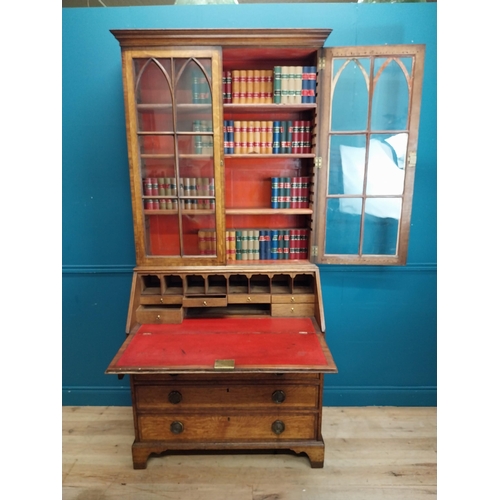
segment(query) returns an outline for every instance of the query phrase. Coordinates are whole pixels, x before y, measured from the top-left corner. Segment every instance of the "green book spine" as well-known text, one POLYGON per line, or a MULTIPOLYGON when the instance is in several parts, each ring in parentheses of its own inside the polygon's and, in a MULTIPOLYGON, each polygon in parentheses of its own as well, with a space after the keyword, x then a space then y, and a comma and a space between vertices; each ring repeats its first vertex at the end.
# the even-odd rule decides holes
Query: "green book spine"
POLYGON ((281 85, 282 67, 280 66, 276 66, 274 67, 273 90, 273 102, 278 104, 281 103, 281 90, 282 86, 281 85))
POLYGON ((241 230, 236 230, 235 232, 236 260, 242 260, 242 234, 241 230))

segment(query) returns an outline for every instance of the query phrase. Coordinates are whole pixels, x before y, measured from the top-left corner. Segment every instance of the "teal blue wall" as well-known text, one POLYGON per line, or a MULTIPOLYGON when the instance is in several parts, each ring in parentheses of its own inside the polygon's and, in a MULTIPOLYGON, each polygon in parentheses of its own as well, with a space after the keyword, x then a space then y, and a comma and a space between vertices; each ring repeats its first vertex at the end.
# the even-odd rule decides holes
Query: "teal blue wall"
POLYGON ((128 382, 103 373, 123 340, 132 272, 135 261, 130 200, 119 44, 110 33, 110 29, 135 28, 300 27, 333 29, 326 46, 416 43, 427 44, 414 201, 407 267, 389 267, 320 266, 327 327, 327 340, 339 367, 339 374, 326 376, 324 405, 386 405, 419 406, 436 404, 436 333, 437 327, 436 266, 436 4, 335 4, 290 4, 63 9, 62 25, 63 145, 62 166, 63 198, 62 351, 63 405, 130 405, 128 382))

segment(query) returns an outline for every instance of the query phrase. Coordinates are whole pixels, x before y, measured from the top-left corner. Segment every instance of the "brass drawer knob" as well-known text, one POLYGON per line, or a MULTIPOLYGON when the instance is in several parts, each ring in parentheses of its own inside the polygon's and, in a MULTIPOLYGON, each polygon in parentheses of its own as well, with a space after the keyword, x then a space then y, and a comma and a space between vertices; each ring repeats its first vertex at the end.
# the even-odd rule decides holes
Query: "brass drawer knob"
POLYGON ((178 391, 171 391, 168 396, 168 398, 169 402, 173 404, 177 404, 181 402, 182 400, 182 394, 178 391))
POLYGON ((292 303, 295 302, 295 299, 293 295, 291 298, 291 301, 292 303))
POLYGON ((174 434, 179 434, 183 432, 183 426, 182 422, 176 421, 175 421, 171 423, 170 428, 171 432, 174 434))
POLYGON ((284 391, 282 390, 277 390, 272 393, 272 401, 275 403, 279 404, 284 402, 286 398, 286 395, 284 391))
POLYGON ((284 432, 285 428, 285 423, 279 420, 275 420, 277 421, 274 421, 271 427, 273 432, 277 435, 279 435, 284 432))

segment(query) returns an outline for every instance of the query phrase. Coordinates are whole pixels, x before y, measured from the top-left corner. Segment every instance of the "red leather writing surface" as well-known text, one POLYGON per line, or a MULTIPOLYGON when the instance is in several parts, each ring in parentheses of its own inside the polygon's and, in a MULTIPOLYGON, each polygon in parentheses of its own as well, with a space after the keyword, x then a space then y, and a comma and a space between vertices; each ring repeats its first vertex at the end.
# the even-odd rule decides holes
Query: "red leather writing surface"
POLYGON ((249 319, 223 318, 209 319, 186 319, 179 325, 142 325, 122 354, 116 364, 116 368, 155 368, 178 367, 213 368, 216 359, 234 359, 236 368, 274 366, 327 366, 327 361, 325 357, 312 321, 308 318, 263 318, 249 319))

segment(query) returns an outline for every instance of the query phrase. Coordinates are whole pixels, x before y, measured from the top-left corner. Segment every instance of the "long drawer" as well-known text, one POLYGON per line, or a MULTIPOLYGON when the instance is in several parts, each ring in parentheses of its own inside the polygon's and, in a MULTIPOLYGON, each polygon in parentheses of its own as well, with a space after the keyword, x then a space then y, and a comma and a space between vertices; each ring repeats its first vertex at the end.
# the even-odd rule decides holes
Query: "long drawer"
POLYGON ((275 412, 266 414, 245 413, 246 415, 226 413, 215 414, 153 414, 137 415, 140 440, 187 442, 191 441, 210 442, 228 442, 232 441, 245 442, 264 440, 270 441, 293 440, 309 440, 317 438, 317 414, 313 413, 286 415, 275 412))
POLYGON ((136 405, 139 410, 162 409, 197 409, 223 407, 228 408, 240 408, 245 407, 253 409, 278 407, 283 408, 317 408, 319 401, 319 385, 289 385, 277 384, 255 385, 221 385, 217 386, 209 385, 135 385, 135 397, 136 405))

